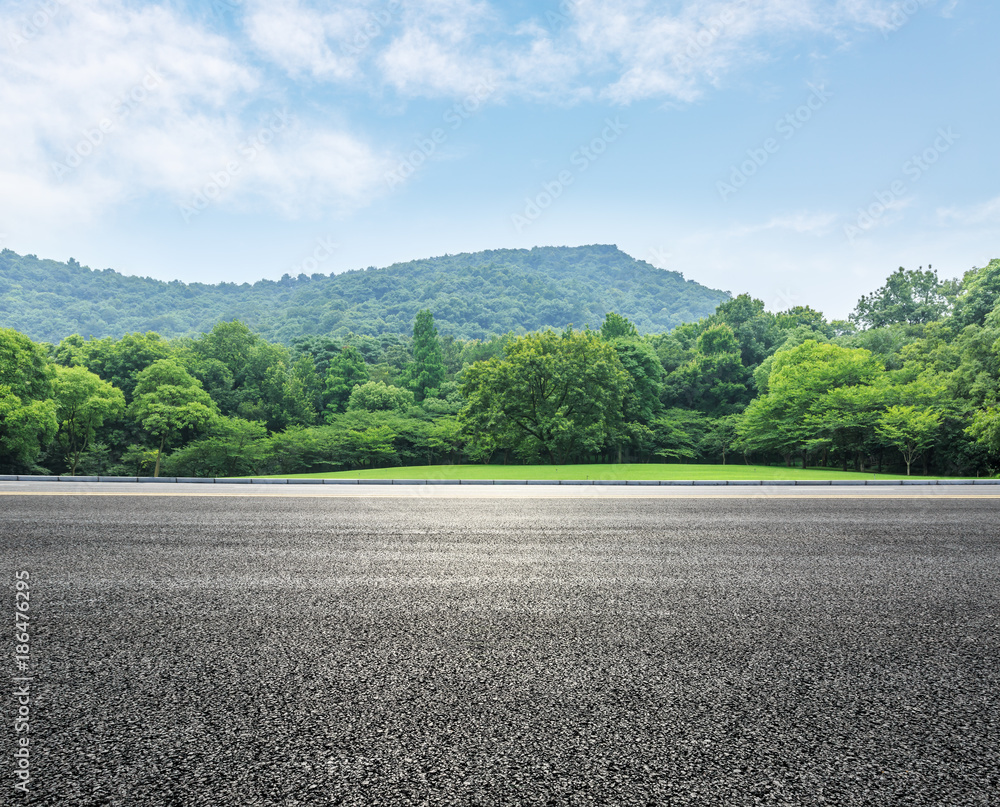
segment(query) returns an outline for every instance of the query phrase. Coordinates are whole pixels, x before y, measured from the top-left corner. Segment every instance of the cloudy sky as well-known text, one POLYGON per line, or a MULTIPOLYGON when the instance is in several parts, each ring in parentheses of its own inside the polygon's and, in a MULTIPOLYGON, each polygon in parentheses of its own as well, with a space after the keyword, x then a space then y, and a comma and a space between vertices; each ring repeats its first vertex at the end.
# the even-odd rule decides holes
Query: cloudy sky
POLYGON ((304 271, 328 273, 428 256, 492 248, 613 243, 632 255, 711 286, 756 295, 774 310, 805 303, 839 318, 895 268, 932 264, 942 276, 955 276, 1000 254, 1000 72, 995 43, 1000 6, 992 0, 813 0, 490 2, 486 0, 206 0, 197 3, 106 0, 0 1, 0 244, 16 251, 165 279, 242 282, 304 271))

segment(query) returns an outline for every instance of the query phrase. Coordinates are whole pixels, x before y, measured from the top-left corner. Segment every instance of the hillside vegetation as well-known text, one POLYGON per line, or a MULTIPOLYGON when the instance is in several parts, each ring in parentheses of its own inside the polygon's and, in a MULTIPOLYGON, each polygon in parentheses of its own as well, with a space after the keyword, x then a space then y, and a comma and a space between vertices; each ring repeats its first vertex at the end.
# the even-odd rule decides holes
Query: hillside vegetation
POLYGON ((322 336, 409 334, 419 310, 431 310, 441 334, 472 340, 508 333, 523 333, 549 327, 599 327, 608 311, 625 311, 643 333, 662 332, 709 315, 730 295, 684 279, 680 273, 658 269, 609 245, 488 251, 445 256, 332 275, 315 274, 249 283, 189 284, 122 275, 110 269, 92 270, 71 259, 66 263, 19 255, 10 250, 0 251, 0 323, 40 341, 56 342, 76 332, 86 337, 121 337, 130 332, 155 331, 165 337, 194 336, 211 331, 218 322, 240 320, 268 340, 288 344, 301 337, 322 336))
POLYGON ((546 329, 473 341, 439 334, 432 310, 418 311, 409 334, 309 336, 285 345, 267 340, 239 321, 217 323, 208 334, 168 339, 154 332, 90 339, 74 334, 54 344, 37 343, 15 330, 0 328, 0 473, 32 472, 188 476, 286 475, 416 466, 485 463, 552 466, 635 463, 777 464, 861 473, 936 474, 948 476, 995 474, 1000 468, 1000 259, 944 282, 931 271, 897 271, 876 291, 861 298, 849 321, 830 321, 808 306, 773 313, 747 294, 726 300, 711 315, 662 333, 642 334, 627 316, 609 311, 598 329, 546 329))

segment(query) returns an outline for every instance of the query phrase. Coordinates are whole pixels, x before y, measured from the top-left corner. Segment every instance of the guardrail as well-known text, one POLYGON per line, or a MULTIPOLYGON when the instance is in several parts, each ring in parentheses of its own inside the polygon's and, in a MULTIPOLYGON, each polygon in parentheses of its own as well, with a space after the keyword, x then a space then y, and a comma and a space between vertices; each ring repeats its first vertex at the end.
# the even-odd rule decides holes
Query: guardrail
POLYGON ((317 484, 340 485, 348 484, 383 485, 558 485, 581 486, 834 486, 894 486, 917 485, 1000 485, 1000 479, 917 479, 895 480, 451 480, 318 478, 218 478, 176 477, 83 476, 0 475, 0 481, 85 482, 120 482, 162 484, 168 483, 231 484, 317 484))

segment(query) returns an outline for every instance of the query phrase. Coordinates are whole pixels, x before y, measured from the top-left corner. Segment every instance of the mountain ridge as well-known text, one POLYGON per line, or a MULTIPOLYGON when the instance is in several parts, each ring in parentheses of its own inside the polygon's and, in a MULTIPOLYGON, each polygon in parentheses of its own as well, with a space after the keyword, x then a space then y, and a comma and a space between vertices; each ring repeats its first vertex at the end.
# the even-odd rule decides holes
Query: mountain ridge
POLYGON ((154 330, 167 337, 190 336, 209 331, 219 321, 239 319, 270 340, 287 342, 310 335, 409 333, 417 311, 430 308, 441 333, 463 338, 485 338, 493 334, 530 331, 548 327, 597 327, 608 310, 630 317, 642 332, 664 331, 712 313, 717 305, 732 296, 628 256, 614 245, 591 245, 576 247, 535 247, 531 249, 501 249, 441 256, 327 275, 317 274, 248 283, 186 283, 122 274, 112 269, 92 270, 71 258, 64 263, 6 250, 0 251, 0 326, 15 328, 34 339, 54 342, 76 332, 86 337, 119 337, 128 332, 154 330))

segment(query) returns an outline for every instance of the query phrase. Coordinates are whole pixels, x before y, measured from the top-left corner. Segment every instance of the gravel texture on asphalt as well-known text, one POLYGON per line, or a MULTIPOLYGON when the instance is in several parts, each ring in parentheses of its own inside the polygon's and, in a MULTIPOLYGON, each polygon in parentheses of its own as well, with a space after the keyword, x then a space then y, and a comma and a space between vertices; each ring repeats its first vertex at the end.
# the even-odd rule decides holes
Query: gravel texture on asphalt
POLYGON ((0 536, 7 610, 13 607, 15 570, 31 574, 31 783, 27 798, 12 790, 13 700, 9 695, 0 738, 5 770, 1 803, 60 805, 988 805, 1000 801, 1000 502, 943 500, 507 500, 49 497, 7 497, 0 501, 0 536))

